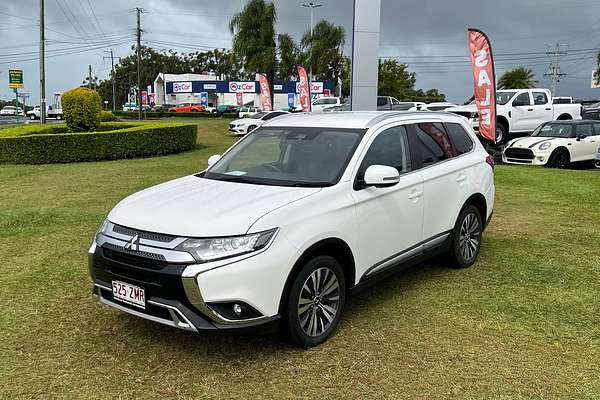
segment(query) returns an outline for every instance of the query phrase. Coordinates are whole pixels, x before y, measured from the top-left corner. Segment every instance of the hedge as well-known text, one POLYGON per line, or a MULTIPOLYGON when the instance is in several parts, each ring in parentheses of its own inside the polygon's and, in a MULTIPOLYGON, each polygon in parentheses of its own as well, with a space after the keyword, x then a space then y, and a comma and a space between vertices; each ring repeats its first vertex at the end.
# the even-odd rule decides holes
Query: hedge
POLYGON ((13 131, 13 129, 0 130, 0 163, 27 164, 62 163, 144 157, 176 153, 192 149, 196 146, 197 126, 193 124, 150 124, 111 123, 100 125, 103 131, 86 133, 59 133, 61 128, 66 131, 65 126, 39 130, 42 132, 27 132, 11 136, 3 136, 4 131, 13 131))
MULTIPOLYGON (((228 118, 237 118, 237 115, 234 113, 223 113, 223 114, 203 112, 142 112, 142 118, 152 119, 167 118, 221 118, 219 117, 228 118)), ((125 119, 138 119, 138 112, 132 112, 116 111, 112 113, 117 117, 125 119)))
POLYGON ((98 93, 94 90, 84 87, 80 87, 69 90, 62 95, 61 100, 64 117, 66 124, 72 132, 89 132, 96 131, 101 122, 100 115, 102 111, 101 99, 98 93))

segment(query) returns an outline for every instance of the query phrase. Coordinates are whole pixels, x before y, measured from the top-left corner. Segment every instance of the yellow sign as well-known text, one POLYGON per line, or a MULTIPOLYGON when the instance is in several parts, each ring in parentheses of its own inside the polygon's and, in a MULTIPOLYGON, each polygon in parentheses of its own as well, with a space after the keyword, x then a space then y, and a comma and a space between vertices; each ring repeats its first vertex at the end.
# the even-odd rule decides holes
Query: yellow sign
POLYGON ((19 89, 24 87, 23 82, 23 71, 21 70, 9 70, 9 88, 12 89, 19 89))

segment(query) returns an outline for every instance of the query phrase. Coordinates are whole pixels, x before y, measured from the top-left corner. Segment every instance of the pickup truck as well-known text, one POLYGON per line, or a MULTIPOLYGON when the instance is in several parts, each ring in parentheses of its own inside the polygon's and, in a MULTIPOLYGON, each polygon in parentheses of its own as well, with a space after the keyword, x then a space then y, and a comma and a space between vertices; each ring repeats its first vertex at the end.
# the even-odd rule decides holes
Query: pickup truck
MULTIPOLYGON (((46 118, 54 118, 58 120, 63 120, 63 110, 60 108, 56 108, 50 105, 46 107, 46 118)), ((33 109, 27 112, 27 117, 31 120, 36 120, 41 118, 40 106, 36 105, 33 109)))
MULTIPOLYGON (((496 144, 504 144, 513 136, 523 136, 533 131, 544 122, 556 120, 572 120, 581 119, 581 104, 553 104, 550 89, 509 89, 507 90, 498 90, 496 96, 497 111, 496 144)), ((467 105, 448 108, 445 111, 454 113, 468 118, 473 128, 477 133, 479 126, 479 118, 476 106, 474 102, 467 105)))
POLYGON ((401 102, 395 98, 390 96, 377 96, 377 111, 413 111, 420 110, 426 103, 418 102, 401 102))

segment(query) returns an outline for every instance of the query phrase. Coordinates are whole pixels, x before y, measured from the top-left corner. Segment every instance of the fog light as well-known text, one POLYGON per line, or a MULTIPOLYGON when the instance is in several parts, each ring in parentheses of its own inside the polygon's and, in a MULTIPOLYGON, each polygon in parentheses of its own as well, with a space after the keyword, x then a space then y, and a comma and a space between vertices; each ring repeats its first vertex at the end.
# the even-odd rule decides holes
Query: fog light
POLYGON ((241 316, 242 312, 242 308, 241 305, 240 305, 236 303, 236 304, 233 305, 233 309, 234 313, 238 316, 241 316))

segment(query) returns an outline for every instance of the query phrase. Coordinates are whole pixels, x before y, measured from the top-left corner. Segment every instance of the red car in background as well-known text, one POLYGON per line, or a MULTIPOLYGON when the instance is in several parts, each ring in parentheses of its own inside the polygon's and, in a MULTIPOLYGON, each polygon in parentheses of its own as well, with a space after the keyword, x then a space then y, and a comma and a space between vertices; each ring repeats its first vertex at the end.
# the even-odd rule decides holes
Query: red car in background
POLYGON ((200 104, 187 103, 184 103, 177 105, 168 109, 169 112, 202 112, 206 111, 204 106, 200 104))

